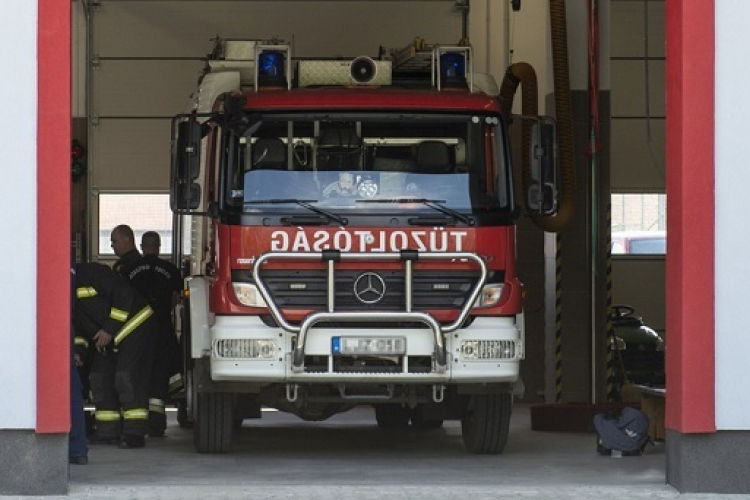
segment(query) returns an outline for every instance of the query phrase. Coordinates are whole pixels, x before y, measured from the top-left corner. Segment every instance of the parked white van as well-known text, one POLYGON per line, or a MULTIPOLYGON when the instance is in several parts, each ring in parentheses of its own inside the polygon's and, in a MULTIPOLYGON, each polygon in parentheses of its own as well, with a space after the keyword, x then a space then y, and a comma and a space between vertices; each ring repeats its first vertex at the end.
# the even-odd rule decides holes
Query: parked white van
POLYGON ((663 255, 666 253, 666 231, 620 231, 612 233, 612 254, 640 254, 663 255))

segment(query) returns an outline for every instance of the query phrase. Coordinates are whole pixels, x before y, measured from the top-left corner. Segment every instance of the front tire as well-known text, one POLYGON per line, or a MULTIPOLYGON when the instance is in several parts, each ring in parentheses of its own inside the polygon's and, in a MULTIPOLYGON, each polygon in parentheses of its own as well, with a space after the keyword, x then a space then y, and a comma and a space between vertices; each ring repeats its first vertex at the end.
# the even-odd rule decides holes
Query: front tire
POLYGON ((196 405, 195 412, 196 418, 194 424, 194 443, 196 450, 200 453, 226 453, 230 451, 233 425, 233 401, 232 394, 226 393, 197 393, 194 403, 196 405))
POLYGON ((508 438, 512 405, 512 393, 502 393, 500 394, 485 394, 472 396, 462 419, 462 435, 465 448, 467 452, 475 454, 502 454, 508 438))

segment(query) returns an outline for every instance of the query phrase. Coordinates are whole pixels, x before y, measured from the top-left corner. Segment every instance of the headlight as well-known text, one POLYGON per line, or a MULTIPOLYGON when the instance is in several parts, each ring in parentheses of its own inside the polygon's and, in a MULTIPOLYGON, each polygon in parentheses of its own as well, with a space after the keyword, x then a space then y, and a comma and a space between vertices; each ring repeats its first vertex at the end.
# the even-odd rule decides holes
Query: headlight
POLYGON ((232 283, 234 293, 238 301, 243 305, 251 307, 267 307, 266 304, 257 288, 254 284, 244 283, 232 283))
POLYGON ((276 357, 278 348, 276 342, 272 339, 226 339, 222 340, 218 340, 215 345, 215 352, 218 357, 225 358, 264 359, 271 359, 276 357))
POLYGON ((484 286, 479 296, 472 307, 476 308, 491 307, 497 305, 501 298, 504 284, 502 283, 496 283, 494 284, 489 284, 484 286))

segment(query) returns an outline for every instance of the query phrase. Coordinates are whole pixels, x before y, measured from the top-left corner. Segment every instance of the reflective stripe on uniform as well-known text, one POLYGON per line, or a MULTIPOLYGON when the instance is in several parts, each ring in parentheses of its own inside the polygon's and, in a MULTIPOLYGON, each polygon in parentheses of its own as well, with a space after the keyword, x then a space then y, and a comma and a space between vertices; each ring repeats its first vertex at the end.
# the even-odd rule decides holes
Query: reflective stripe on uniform
POLYGON ((147 305, 131 318, 117 333, 114 340, 115 345, 118 345, 139 326, 153 314, 153 309, 147 305))
POLYGON ((76 336, 74 339, 74 345, 77 346, 88 348, 89 344, 87 340, 85 338, 76 336))
POLYGON ((119 411, 105 410, 97 410, 95 413, 95 420, 105 422, 114 422, 119 421, 121 417, 121 413, 119 411))
POLYGON ((128 314, 126 311, 112 307, 110 311, 110 318, 114 319, 114 320, 122 322, 126 321, 128 314))
POLYGON ((79 298, 88 298, 93 297, 97 295, 97 291, 92 287, 78 287, 76 290, 76 297, 79 298))
POLYGON ((123 416, 125 420, 148 420, 148 410, 144 408, 134 408, 136 409, 124 410, 123 412, 123 416))
POLYGON ((171 376, 169 380, 169 384, 168 388, 169 392, 174 392, 182 388, 184 384, 183 385, 182 373, 178 373, 172 376, 171 376))
POLYGON ((153 398, 149 399, 149 411, 157 413, 165 414, 165 404, 164 400, 153 398))

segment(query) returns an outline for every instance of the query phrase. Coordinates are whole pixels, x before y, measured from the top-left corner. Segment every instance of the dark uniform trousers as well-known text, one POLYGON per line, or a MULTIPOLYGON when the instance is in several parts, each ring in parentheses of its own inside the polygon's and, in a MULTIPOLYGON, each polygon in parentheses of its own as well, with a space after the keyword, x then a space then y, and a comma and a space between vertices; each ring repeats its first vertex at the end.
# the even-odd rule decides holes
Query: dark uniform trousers
POLYGON ((153 362, 153 346, 158 329, 155 315, 150 307, 146 306, 127 322, 114 339, 114 347, 95 353, 89 377, 96 410, 96 421, 97 435, 103 438, 116 438, 121 435, 144 436, 148 430, 149 383, 153 362), (128 334, 127 329, 131 321, 136 325, 128 334), (121 335, 125 337, 118 342, 121 335))
POLYGON ((149 416, 150 423, 149 434, 153 436, 158 436, 163 434, 166 427, 166 415, 165 411, 166 401, 169 397, 173 376, 179 372, 179 347, 171 321, 171 316, 161 313, 157 310, 155 314, 158 326, 158 332, 155 336, 153 367, 150 383, 149 416))

